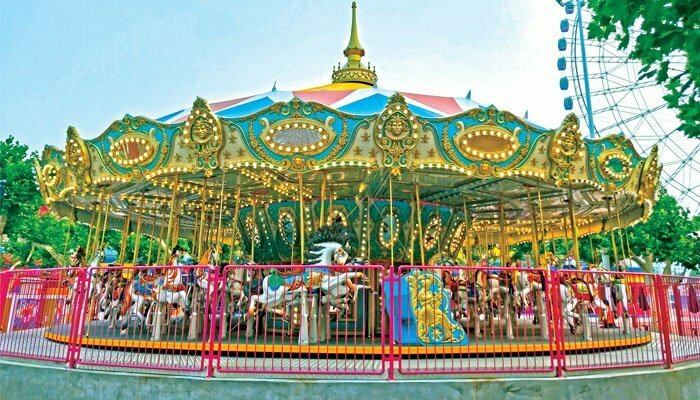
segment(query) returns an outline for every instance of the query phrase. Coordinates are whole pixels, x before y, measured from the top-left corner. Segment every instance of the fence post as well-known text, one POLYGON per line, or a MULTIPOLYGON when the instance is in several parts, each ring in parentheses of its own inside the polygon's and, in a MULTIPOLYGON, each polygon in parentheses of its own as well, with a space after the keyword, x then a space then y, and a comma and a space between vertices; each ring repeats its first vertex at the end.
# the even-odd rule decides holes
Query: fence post
POLYGON ((9 285, 11 281, 12 272, 0 272, 0 332, 4 332, 5 329, 3 324, 5 312, 6 302, 7 297, 9 290, 9 285))
POLYGON ((84 292, 90 292, 83 289, 86 282, 86 275, 84 269, 75 269, 76 275, 76 292, 73 296, 73 300, 71 318, 71 325, 69 333, 68 368, 76 368, 77 360, 79 356, 79 352, 82 339, 82 326, 84 319, 85 310, 84 306, 86 302, 84 298, 84 292))
POLYGON ((388 326, 389 330, 388 336, 389 344, 388 369, 388 380, 392 382, 395 378, 395 370, 394 361, 396 357, 394 343, 395 336, 394 333, 395 328, 394 325, 394 320, 396 311, 395 308, 395 300, 396 296, 394 292, 395 282, 397 281, 393 264, 389 268, 388 278, 389 288, 389 311, 388 316, 389 322, 388 326))
POLYGON ((555 373, 557 377, 563 377, 563 371, 565 359, 564 336, 562 330, 563 329, 562 325, 561 302, 559 290, 558 275, 557 271, 552 271, 549 275, 549 281, 547 282, 549 289, 549 294, 548 299, 550 303, 550 314, 552 317, 551 325, 554 336, 554 348, 551 350, 553 355, 552 357, 556 360, 555 373))
MULTIPOLYGON (((208 286, 213 285, 213 298, 209 300, 209 294, 206 295, 205 310, 203 318, 206 324, 207 316, 210 320, 210 325, 208 334, 208 338, 203 338, 205 345, 205 350, 208 344, 208 354, 205 354, 205 358, 208 359, 208 364, 206 377, 209 378, 213 377, 215 359, 220 355, 220 348, 215 354, 214 347, 214 343, 221 335, 215 335, 217 323, 216 325, 217 314, 219 318, 219 329, 227 329, 226 322, 223 318, 223 310, 226 305, 222 303, 220 311, 218 307, 219 305, 218 297, 219 293, 218 287, 222 278, 219 275, 219 268, 214 266, 213 279, 208 279, 208 286)), ((224 278, 222 290, 226 290, 224 278)), ((222 298, 225 299, 225 294, 222 298)))
MULTIPOLYGON (((654 283, 655 293, 659 307, 657 308, 659 325, 659 330, 662 346, 662 352, 665 363, 665 367, 668 369, 672 368, 673 359, 672 356, 672 350, 670 338, 671 323, 670 322, 670 313, 668 299, 668 292, 661 275, 654 275, 654 283)), ((678 291, 674 290, 674 296, 678 291)), ((677 298, 675 302, 679 302, 677 298)))

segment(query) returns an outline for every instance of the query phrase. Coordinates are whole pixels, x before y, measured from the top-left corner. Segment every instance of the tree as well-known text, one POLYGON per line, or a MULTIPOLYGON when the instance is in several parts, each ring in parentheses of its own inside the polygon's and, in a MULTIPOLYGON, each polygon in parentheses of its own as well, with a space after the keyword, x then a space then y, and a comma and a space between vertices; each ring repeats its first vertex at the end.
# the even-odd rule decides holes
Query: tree
POLYGON ((668 107, 677 110, 682 125, 678 128, 689 137, 700 138, 700 90, 698 86, 700 78, 700 6, 697 0, 590 0, 587 5, 593 13, 593 19, 588 26, 588 36, 593 39, 605 40, 612 36, 620 43, 620 49, 631 49, 629 57, 641 63, 640 78, 656 77, 657 82, 664 85, 668 92, 664 99, 668 103, 668 107), (686 58, 685 70, 677 71, 670 68, 670 58, 680 55, 686 58), (631 39, 638 30, 636 40, 631 39))

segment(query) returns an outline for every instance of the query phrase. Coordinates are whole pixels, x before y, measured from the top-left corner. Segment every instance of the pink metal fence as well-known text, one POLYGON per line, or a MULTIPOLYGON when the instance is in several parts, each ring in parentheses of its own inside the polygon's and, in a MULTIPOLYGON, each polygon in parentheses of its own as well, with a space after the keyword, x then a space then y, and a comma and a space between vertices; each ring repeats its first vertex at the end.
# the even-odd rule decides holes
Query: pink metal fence
POLYGON ((398 359, 400 373, 407 374, 549 372, 554 371, 553 333, 548 323, 549 303, 547 290, 548 278, 545 270, 516 268, 442 267, 424 267, 402 266, 397 271, 392 287, 398 294, 394 307, 398 359))
POLYGON ((131 368, 182 371, 204 371, 209 339, 209 312, 210 300, 214 291, 215 272, 210 266, 167 266, 163 267, 102 267, 90 268, 84 278, 84 286, 91 289, 91 296, 86 298, 76 338, 79 349, 76 359, 76 364, 119 368, 131 368), (128 280, 124 274, 131 275, 128 280))
POLYGON ((83 298, 79 284, 83 270, 66 269, 36 270, 14 270, 0 273, 0 333, 0 355, 30 359, 41 361, 67 362, 76 347, 68 341, 64 344, 46 340, 46 334, 58 330, 65 331, 67 338, 73 338, 75 334, 73 319, 79 312, 83 298))
POLYGON ((220 270, 208 266, 22 270, 0 272, 0 356, 64 363, 70 367, 93 366, 117 370, 134 368, 217 374, 254 373, 287 374, 379 375, 448 374, 544 373, 659 365, 671 368, 673 363, 700 359, 700 279, 633 273, 577 271, 548 272, 540 269, 402 266, 394 271, 378 266, 337 267, 301 266, 228 266, 220 270), (186 293, 187 303, 144 299, 143 305, 134 301, 140 290, 147 291, 149 285, 186 293), (173 280, 179 275, 182 286, 173 280))
POLYGON ((383 306, 381 297, 377 297, 383 267, 370 265, 336 266, 279 266, 228 266, 223 269, 218 294, 217 320, 223 321, 217 330, 217 348, 216 371, 220 373, 259 373, 361 375, 383 374, 384 370, 385 331, 383 318, 372 311, 383 306))
POLYGON ((554 319, 556 327, 558 350, 562 369, 571 371, 656 365, 664 364, 663 344, 658 333, 664 322, 662 310, 657 294, 654 276, 650 274, 621 272, 573 271, 562 270, 552 274, 552 299, 556 302, 554 319))
POLYGON ((700 278, 690 278, 664 275, 658 277, 659 283, 659 296, 668 306, 667 318, 668 328, 666 332, 670 345, 669 362, 685 361, 700 358, 700 278))

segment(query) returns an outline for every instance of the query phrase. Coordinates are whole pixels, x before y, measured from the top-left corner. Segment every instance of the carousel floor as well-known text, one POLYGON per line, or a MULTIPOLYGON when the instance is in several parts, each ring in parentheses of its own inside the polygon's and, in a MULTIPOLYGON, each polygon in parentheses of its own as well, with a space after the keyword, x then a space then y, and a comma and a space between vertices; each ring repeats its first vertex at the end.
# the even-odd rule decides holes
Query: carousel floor
MULTIPOLYGON (((378 337, 369 338, 360 336, 333 335, 327 340, 317 344, 300 345, 296 334, 292 336, 279 333, 270 333, 247 337, 244 329, 232 331, 227 338, 223 338, 220 344, 215 344, 214 349, 228 354, 295 354, 306 357, 333 355, 357 355, 380 356, 389 354, 389 343, 378 337)), ((498 326, 494 337, 476 339, 470 332, 468 345, 425 346, 394 344, 404 357, 452 355, 459 354, 475 356, 506 356, 550 353, 551 346, 548 339, 541 336, 539 327, 522 320, 518 322, 515 340, 507 340, 503 328, 499 331, 498 326)), ((201 335, 197 340, 187 340, 187 332, 167 335, 163 335, 159 341, 150 340, 150 333, 131 327, 125 335, 121 335, 119 328, 109 328, 106 321, 92 321, 90 328, 90 336, 82 338, 82 346, 106 349, 161 351, 175 350, 193 352, 204 351, 205 342, 201 335)), ((592 329, 592 341, 585 341, 581 335, 565 334, 564 350, 576 352, 595 352, 622 349, 647 344, 652 341, 652 335, 646 330, 632 329, 629 335, 623 335, 620 328, 592 329)), ((69 326, 58 326, 45 332, 45 338, 60 343, 69 343, 69 326)))

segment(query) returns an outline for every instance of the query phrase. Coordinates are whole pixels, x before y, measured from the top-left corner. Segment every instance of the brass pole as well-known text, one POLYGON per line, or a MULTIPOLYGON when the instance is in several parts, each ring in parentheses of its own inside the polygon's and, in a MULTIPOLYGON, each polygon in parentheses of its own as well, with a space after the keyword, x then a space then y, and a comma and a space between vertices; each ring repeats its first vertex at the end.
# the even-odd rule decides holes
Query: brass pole
MULTIPOLYGON (((95 219, 96 213, 94 212, 92 213, 91 214, 91 218, 89 228, 88 239, 85 249, 88 250, 90 249, 90 244, 93 228, 94 222, 95 224, 95 219)), ((97 211, 97 207, 96 210, 94 211, 97 211)))
POLYGON ((199 247, 198 244, 199 236, 198 232, 199 220, 199 214, 196 209, 192 210, 194 211, 194 218, 195 216, 193 227, 193 239, 192 254, 198 254, 199 247))
POLYGON ((86 248, 86 254, 95 254, 94 248, 96 250, 99 237, 99 232, 101 228, 102 224, 102 216, 104 209, 104 194, 106 190, 102 189, 99 196, 99 204, 97 210, 97 219, 93 230, 91 225, 92 237, 92 242, 90 245, 90 236, 88 240, 89 245, 86 248))
POLYGON ((501 247, 501 252, 500 256, 501 266, 506 268, 507 264, 507 257, 508 253, 506 236, 505 227, 505 220, 504 203, 502 194, 500 195, 499 218, 499 226, 501 233, 500 243, 501 247))
MULTIPOLYGON (((320 216, 320 220, 318 225, 319 227, 325 224, 325 196, 327 179, 327 175, 325 170, 324 169, 322 177, 321 192, 321 199, 320 216)), ((329 208, 329 213, 330 211, 330 206, 329 208)))
POLYGON ((140 200, 139 213, 137 224, 136 235, 134 249, 134 254, 132 262, 132 265, 135 265, 138 259, 139 250, 140 244, 141 232, 141 228, 143 216, 144 195, 142 192, 140 200))
POLYGON ((123 266, 124 262, 126 249, 127 245, 127 240, 130 233, 130 222, 133 206, 131 203, 129 206, 122 230, 122 236, 120 246, 119 261, 118 265, 123 266))
POLYGON ((167 233, 166 240, 166 245, 170 249, 174 248, 171 242, 173 230, 173 223, 176 211, 175 206, 177 195, 179 179, 179 175, 175 173, 175 177, 172 189, 171 208, 168 223, 167 233))
MULTIPOLYGON (((253 228, 251 234, 251 260, 254 261, 255 243, 255 233, 257 225, 256 218, 256 199, 255 195, 253 195, 252 202, 252 218, 253 228)), ((260 235, 260 230, 258 227, 257 232, 258 230, 258 235, 260 235)))
MULTIPOLYGON (((334 195, 332 188, 329 188, 330 193, 329 196, 329 202, 328 213, 330 214, 333 207, 334 195)), ((319 225, 319 226, 324 224, 327 223, 322 220, 319 225)))
POLYGON ((229 260, 229 264, 232 264, 233 260, 233 251, 235 247, 236 236, 238 227, 238 222, 240 203, 240 185, 236 191, 236 195, 234 211, 233 219, 232 224, 232 233, 231 248, 229 260))
POLYGON ((152 219, 152 227, 151 234, 149 240, 149 245, 147 261, 146 265, 150 265, 151 259, 152 248, 154 240, 156 227, 156 219, 155 215, 152 219))
POLYGON ((71 229, 73 223, 75 212, 75 207, 73 204, 71 207, 71 215, 69 219, 69 223, 67 229, 66 240, 65 240, 63 256, 63 260, 62 264, 67 265, 69 265, 68 260, 67 250, 70 237, 71 229))
POLYGON ((219 215, 217 231, 217 235, 216 242, 219 243, 221 242, 223 237, 221 232, 222 228, 223 205, 224 199, 225 179, 226 175, 226 171, 222 171, 222 178, 220 195, 219 210, 219 215))
MULTIPOLYGON (((165 212, 164 207, 161 207, 161 228, 160 233, 158 239, 158 248, 156 260, 156 264, 160 263, 161 258, 161 253, 163 241, 163 237, 165 233, 165 212)), ((166 253, 164 257, 168 256, 166 251, 166 253)), ((150 265, 150 261, 149 259, 149 263, 150 265)))
POLYGON ((419 188, 417 183, 415 183, 414 186, 416 202, 417 217, 418 227, 418 238, 421 257, 421 265, 424 266, 425 264, 425 253, 423 236, 422 219, 419 188))
POLYGON ((536 211, 533 205, 531 197, 531 187, 528 185, 526 185, 528 204, 530 211, 531 216, 532 242, 533 259, 535 267, 540 268, 539 258, 540 260, 539 237, 537 228, 536 211))
POLYGON ((628 258, 628 254, 626 254, 625 245, 623 238, 622 231, 622 226, 620 218, 620 213, 616 197, 616 194, 614 194, 613 197, 616 213, 618 225, 618 236, 620 240, 621 251, 623 256, 623 263, 622 270, 625 271, 627 270, 627 265, 625 260, 629 259, 628 258))
MULTIPOLYGON (((543 216, 542 201, 540 187, 540 181, 538 177, 537 182, 538 205, 539 208, 541 228, 543 234, 542 236, 543 242, 546 240, 546 231, 545 224, 543 216)), ((554 243, 554 233, 552 232, 551 236, 552 242, 551 240, 552 253, 555 254, 554 243)), ((544 251, 546 251, 546 247, 543 243, 544 251)))
POLYGON ((206 213, 206 203, 207 185, 205 179, 204 186, 202 192, 200 216, 199 221, 200 226, 199 227, 198 243, 197 250, 198 248, 197 258, 201 258, 203 248, 206 244, 206 238, 204 230, 205 229, 206 213))
POLYGON ((106 200, 106 211, 104 217, 104 222, 99 248, 98 246, 97 250, 105 248, 104 247, 104 241, 106 232, 108 225, 109 216, 110 208, 110 199, 111 195, 107 195, 106 200))
POLYGON ((463 208, 464 216, 467 232, 465 243, 465 254, 467 266, 472 263, 471 248, 471 233, 472 235, 471 228, 472 230, 471 223, 471 217, 467 214, 466 202, 467 201, 463 200, 463 208))
MULTIPOLYGON (((215 239, 214 232, 214 227, 216 215, 216 210, 215 203, 213 203, 212 202, 210 219, 209 228, 207 231, 207 240, 208 246, 205 246, 208 248, 213 243, 215 239)), ((213 194, 212 192, 212 196, 213 198, 213 194)), ((202 250, 206 251, 205 249, 202 250)))
POLYGON ((572 244, 576 268, 580 270, 581 269, 580 256, 578 241, 578 229, 576 225, 576 220, 574 208, 574 204, 573 189, 571 185, 569 185, 569 200, 568 204, 569 208, 569 215, 571 222, 572 244))
POLYGON ((305 234, 304 230, 305 220, 305 214, 303 198, 303 183, 302 174, 300 171, 298 174, 299 195, 300 215, 300 263, 304 265, 304 256, 305 234))
POLYGON ((606 199, 606 203, 608 214, 608 218, 610 229, 610 234, 614 257, 615 265, 615 270, 617 267, 618 261, 618 257, 617 250, 612 223, 612 214, 610 206, 610 196, 606 196, 605 201, 606 199))
POLYGON ((367 251, 366 255, 367 259, 371 260, 371 243, 370 241, 371 237, 370 233, 371 231, 371 227, 370 225, 371 221, 370 217, 372 216, 370 215, 371 209, 371 200, 368 192, 367 201, 366 224, 366 241, 367 251))
POLYGON ((389 223, 390 233, 390 238, 391 266, 394 266, 394 218, 395 218, 393 210, 393 182, 392 175, 390 172, 389 177, 389 191, 390 213, 389 223))
POLYGON ((568 242, 569 238, 568 231, 569 233, 568 227, 568 223, 567 218, 563 216, 562 219, 563 226, 564 240, 564 251, 568 259, 569 253, 569 247, 568 242))

